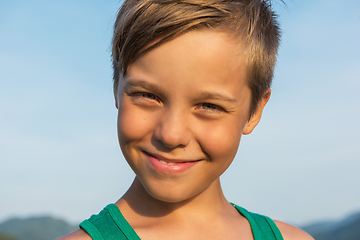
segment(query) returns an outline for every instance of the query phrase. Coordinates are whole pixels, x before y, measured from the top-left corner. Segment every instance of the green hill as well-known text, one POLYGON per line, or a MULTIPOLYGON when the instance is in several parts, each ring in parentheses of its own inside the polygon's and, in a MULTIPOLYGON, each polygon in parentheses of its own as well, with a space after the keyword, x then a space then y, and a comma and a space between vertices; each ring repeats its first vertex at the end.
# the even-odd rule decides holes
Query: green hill
POLYGON ((0 240, 52 240, 58 237, 69 233, 76 230, 77 228, 76 226, 72 226, 65 222, 65 221, 44 216, 45 217, 34 217, 23 219, 17 218, 13 218, 6 221, 0 224, 0 240))
POLYGON ((360 213, 356 213, 358 214, 354 214, 339 222, 327 222, 314 224, 303 228, 306 231, 311 235, 317 240, 355 240, 360 239, 360 213))
POLYGON ((0 240, 19 240, 15 238, 6 234, 4 234, 0 233, 0 240))

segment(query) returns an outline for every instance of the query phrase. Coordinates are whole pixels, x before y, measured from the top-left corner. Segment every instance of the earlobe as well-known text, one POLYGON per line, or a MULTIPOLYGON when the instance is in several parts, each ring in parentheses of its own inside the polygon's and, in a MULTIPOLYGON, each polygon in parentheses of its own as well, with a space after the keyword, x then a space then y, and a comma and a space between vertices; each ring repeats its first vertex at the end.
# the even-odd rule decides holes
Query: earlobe
MULTIPOLYGON (((250 134, 257 125, 259 123, 261 116, 260 114, 260 116, 256 113, 254 113, 250 119, 249 119, 244 128, 243 133, 245 135, 246 135, 250 134)), ((258 108, 256 109, 259 109, 259 105, 258 108)))
POLYGON ((269 99, 271 94, 271 90, 269 89, 268 89, 267 90, 263 96, 263 97, 259 103, 255 111, 244 127, 243 134, 246 135, 250 134, 252 132, 259 122, 261 118, 263 110, 269 99))
POLYGON ((117 92, 115 88, 114 91, 114 97, 115 103, 115 107, 118 109, 119 106, 118 105, 117 92))

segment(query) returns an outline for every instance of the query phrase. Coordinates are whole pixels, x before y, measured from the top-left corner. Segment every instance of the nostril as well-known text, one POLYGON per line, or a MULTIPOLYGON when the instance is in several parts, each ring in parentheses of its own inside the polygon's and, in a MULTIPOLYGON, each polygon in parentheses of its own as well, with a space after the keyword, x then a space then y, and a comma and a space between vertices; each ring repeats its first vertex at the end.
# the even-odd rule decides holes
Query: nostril
POLYGON ((170 149, 179 148, 183 148, 187 146, 189 144, 190 140, 190 135, 187 129, 181 124, 177 126, 175 125, 165 124, 161 124, 154 130, 153 139, 154 139, 154 143, 157 142, 157 145, 161 144, 164 147, 170 149))

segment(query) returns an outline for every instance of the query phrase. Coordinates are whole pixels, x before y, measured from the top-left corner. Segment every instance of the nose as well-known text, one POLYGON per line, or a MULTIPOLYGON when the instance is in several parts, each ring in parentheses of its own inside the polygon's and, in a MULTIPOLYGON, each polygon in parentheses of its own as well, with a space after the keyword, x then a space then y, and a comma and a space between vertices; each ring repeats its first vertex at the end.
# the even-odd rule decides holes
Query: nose
POLYGON ((160 116, 154 131, 154 137, 157 141, 162 143, 166 148, 173 149, 179 147, 185 148, 189 144, 191 139, 191 135, 188 127, 188 123, 186 119, 185 114, 179 111, 178 112, 167 110, 160 116))

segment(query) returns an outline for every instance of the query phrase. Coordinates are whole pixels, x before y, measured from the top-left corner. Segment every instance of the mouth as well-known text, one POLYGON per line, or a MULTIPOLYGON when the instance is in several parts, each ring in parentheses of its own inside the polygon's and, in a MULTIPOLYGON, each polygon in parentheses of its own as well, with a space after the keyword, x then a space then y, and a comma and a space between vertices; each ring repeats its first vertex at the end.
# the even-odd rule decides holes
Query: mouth
POLYGON ((158 155, 152 154, 145 152, 143 152, 147 158, 149 164, 155 171, 171 174, 176 174, 184 172, 188 170, 194 166, 202 160, 193 160, 173 159, 168 159, 158 155))

